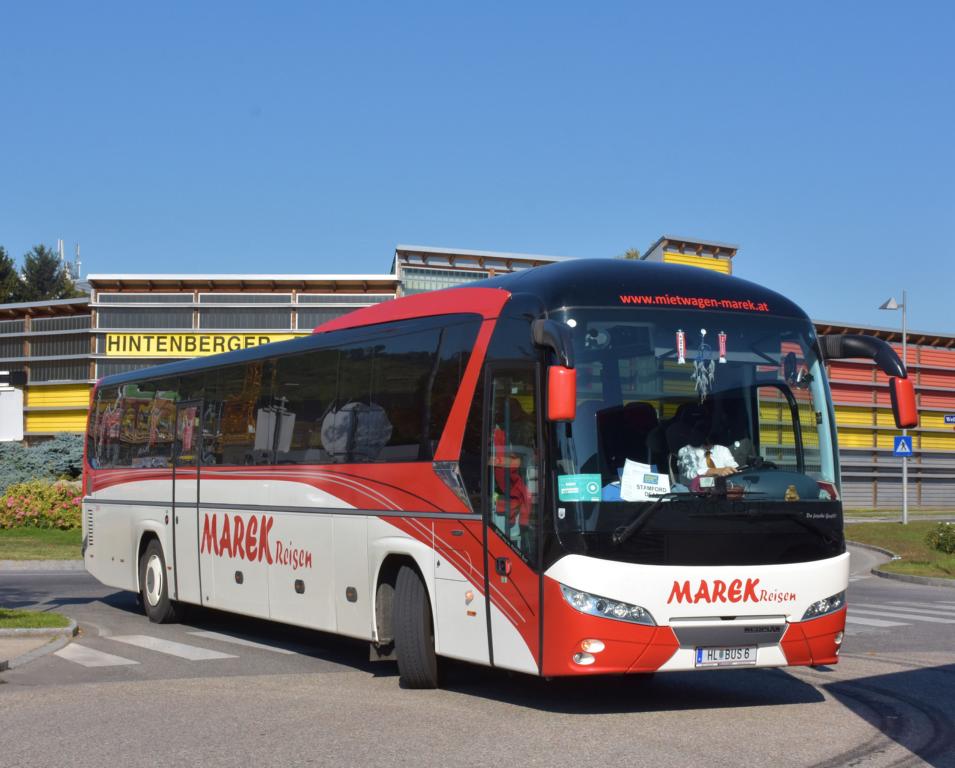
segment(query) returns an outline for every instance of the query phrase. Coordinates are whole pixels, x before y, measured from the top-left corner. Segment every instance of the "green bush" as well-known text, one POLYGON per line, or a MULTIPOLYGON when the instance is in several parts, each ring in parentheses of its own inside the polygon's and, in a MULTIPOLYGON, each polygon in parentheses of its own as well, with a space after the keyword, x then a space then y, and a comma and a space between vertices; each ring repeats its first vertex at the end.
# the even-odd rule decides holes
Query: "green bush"
POLYGON ((941 522, 929 531, 925 540, 929 547, 945 553, 955 553, 955 526, 947 522, 941 522))
POLYGON ((5 492, 9 486, 35 479, 57 480, 78 478, 82 471, 83 435, 63 433, 52 439, 28 448, 18 443, 0 443, 0 493, 5 492))
POLYGON ((81 528, 81 491, 77 484, 66 481, 31 480, 27 482, 11 485, 0 499, 0 529, 24 527, 39 528, 73 529, 81 528))

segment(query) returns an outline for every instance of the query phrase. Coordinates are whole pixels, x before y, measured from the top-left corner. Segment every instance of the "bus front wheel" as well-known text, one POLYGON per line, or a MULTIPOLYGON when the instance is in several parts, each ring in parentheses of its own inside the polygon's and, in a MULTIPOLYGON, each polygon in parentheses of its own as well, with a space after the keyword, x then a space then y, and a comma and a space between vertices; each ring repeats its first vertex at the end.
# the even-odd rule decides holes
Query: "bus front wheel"
POLYGON ((140 585, 140 592, 145 612, 150 621, 157 623, 167 623, 175 620, 175 607, 169 596, 166 564, 164 558, 162 548, 158 540, 153 539, 148 544, 142 554, 139 565, 140 585))
POLYGON ((438 664, 435 652, 433 622, 429 598, 425 585, 415 570, 403 565, 398 572, 395 589, 394 624, 394 640, 400 679, 403 686, 416 689, 436 688, 439 683, 438 664))

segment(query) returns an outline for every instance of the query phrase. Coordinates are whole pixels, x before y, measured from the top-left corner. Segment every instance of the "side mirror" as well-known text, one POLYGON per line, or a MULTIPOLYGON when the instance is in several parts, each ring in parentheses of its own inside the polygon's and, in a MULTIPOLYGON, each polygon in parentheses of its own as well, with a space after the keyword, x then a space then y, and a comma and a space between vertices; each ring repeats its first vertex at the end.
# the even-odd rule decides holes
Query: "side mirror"
POLYGON ((918 414, 913 381, 909 378, 890 377, 889 388, 892 408, 897 428, 904 429, 918 427, 918 414))
POLYGON ((893 413, 897 428, 903 429, 913 428, 918 425, 918 417, 913 380, 909 378, 905 367, 891 346, 883 340, 868 336, 851 334, 821 336, 819 342, 826 360, 859 358, 870 359, 889 377, 889 388, 893 413))
POLYGON ((547 398, 547 416, 550 421, 559 422, 565 422, 574 421, 576 414, 576 370, 563 366, 552 365, 548 369, 547 398))
POLYGON ((532 322, 532 336, 535 344, 552 350, 563 367, 574 369, 573 341, 570 329, 564 324, 551 319, 537 319, 532 322))

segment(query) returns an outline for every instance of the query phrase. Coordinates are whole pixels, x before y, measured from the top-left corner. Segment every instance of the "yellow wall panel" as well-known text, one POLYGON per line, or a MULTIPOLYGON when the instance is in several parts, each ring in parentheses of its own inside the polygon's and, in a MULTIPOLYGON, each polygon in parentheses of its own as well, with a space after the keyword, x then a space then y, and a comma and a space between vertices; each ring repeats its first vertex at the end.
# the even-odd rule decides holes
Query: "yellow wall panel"
POLYGON ((839 428, 838 432, 839 448, 869 448, 873 447, 873 432, 866 430, 856 430, 849 428, 839 428))
POLYGON ((51 411, 49 412, 30 412, 26 414, 26 423, 25 428, 27 432, 84 432, 86 428, 86 421, 87 415, 85 411, 51 411))
POLYGON ((731 262, 727 259, 720 259, 673 252, 664 252, 663 257, 663 263, 677 264, 704 268, 726 274, 730 274, 731 270, 731 262))
POLYGON ((863 408, 843 406, 835 406, 835 412, 836 422, 838 426, 846 425, 869 426, 873 426, 873 416, 871 408, 863 408))
POLYGON ((923 410, 919 412, 919 426, 924 428, 943 429, 951 431, 954 438, 955 436, 955 428, 953 425, 944 423, 944 416, 949 412, 937 411, 925 411, 923 410))
POLYGON ((924 434, 915 438, 915 449, 928 450, 955 450, 955 432, 948 434, 924 434))
POLYGON ((91 385, 60 385, 36 387, 28 387, 26 391, 26 405, 37 407, 84 408, 88 408, 91 389, 91 385))

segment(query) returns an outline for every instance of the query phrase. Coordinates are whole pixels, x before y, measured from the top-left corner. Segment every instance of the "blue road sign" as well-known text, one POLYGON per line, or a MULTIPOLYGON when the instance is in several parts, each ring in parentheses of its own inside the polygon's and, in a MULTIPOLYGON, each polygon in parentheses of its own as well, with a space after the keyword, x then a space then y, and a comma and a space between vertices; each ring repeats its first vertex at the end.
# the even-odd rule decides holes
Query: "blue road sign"
POLYGON ((896 436, 894 439, 893 455, 899 457, 905 457, 913 455, 911 436, 905 435, 907 436, 896 436))
POLYGON ((955 414, 945 414, 944 417, 944 423, 948 425, 955 425, 955 414))

